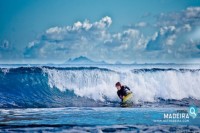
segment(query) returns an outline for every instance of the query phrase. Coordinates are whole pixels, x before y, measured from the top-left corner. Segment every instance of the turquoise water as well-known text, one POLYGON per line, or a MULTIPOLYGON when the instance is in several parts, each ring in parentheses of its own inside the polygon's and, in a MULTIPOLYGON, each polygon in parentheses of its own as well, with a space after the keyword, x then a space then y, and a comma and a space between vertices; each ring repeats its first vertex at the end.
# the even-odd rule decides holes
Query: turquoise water
POLYGON ((59 132, 63 131, 76 132, 120 132, 128 131, 143 132, 143 131, 150 132, 158 131, 162 132, 193 131, 200 131, 200 118, 199 114, 194 120, 192 117, 180 119, 168 119, 164 118, 164 113, 169 113, 186 112, 188 108, 130 108, 108 107, 93 107, 95 108, 87 107, 69 107, 65 108, 40 108, 18 109, 0 109, 0 131, 4 132, 17 131, 37 131, 59 132))
POLYGON ((120 65, 94 66, 45 66, 37 65, 33 66, 25 65, 13 65, 9 66, 3 65, 0 69, 0 132, 79 132, 154 132, 200 132, 200 119, 198 114, 196 118, 189 117, 185 118, 173 117, 178 114, 182 116, 188 115, 188 109, 191 105, 195 105, 199 110, 200 104, 200 66, 177 65, 173 66, 166 65, 162 66, 120 65), (120 108, 120 100, 117 95, 117 91, 114 84, 119 81, 125 85, 129 86, 134 95, 133 98, 134 108, 120 108))

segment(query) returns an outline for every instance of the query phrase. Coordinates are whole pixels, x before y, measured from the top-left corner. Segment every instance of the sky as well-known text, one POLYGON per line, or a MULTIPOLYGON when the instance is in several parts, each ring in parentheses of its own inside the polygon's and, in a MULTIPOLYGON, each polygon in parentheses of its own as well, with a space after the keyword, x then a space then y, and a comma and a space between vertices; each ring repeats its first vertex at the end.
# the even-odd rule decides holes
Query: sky
POLYGON ((62 63, 66 61, 80 56, 84 56, 95 61, 105 61, 109 63, 121 62, 122 63, 200 63, 200 1, 198 0, 137 0, 0 0, 0 64, 7 63, 19 64, 30 63, 62 63))

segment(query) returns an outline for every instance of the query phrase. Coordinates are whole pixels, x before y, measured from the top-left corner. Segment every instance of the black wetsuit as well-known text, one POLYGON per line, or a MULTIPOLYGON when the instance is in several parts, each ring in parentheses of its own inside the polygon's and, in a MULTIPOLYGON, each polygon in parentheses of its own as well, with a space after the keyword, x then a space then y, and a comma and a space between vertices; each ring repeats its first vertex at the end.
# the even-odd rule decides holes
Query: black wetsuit
POLYGON ((117 91, 117 93, 120 99, 123 99, 123 96, 127 96, 128 94, 132 93, 129 88, 130 87, 125 86, 122 86, 120 90, 117 91))

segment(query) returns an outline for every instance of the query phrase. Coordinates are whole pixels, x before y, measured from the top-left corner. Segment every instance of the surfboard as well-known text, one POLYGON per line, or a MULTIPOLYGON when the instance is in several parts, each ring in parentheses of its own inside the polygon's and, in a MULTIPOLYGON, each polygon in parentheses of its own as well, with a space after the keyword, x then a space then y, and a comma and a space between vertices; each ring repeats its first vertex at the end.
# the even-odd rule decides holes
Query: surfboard
POLYGON ((122 101, 120 106, 123 107, 129 107, 133 106, 133 100, 132 102, 133 95, 134 94, 130 93, 128 95, 124 97, 122 101))
POLYGON ((127 101, 132 99, 133 95, 134 94, 130 93, 128 95, 123 98, 122 102, 127 102, 127 101))

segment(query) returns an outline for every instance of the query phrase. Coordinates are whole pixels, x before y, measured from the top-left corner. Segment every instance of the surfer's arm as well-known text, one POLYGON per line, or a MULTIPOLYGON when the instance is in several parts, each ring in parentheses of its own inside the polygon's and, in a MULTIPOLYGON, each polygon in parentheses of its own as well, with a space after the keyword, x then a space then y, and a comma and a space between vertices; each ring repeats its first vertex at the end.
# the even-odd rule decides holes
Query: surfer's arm
POLYGON ((126 89, 130 91, 130 88, 127 86, 125 86, 126 89))

